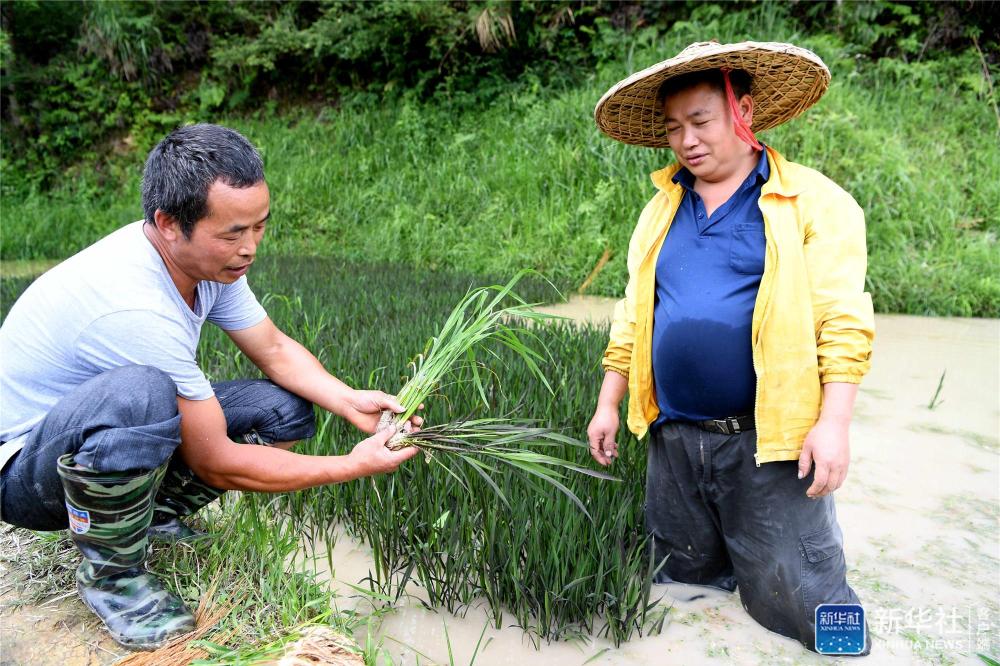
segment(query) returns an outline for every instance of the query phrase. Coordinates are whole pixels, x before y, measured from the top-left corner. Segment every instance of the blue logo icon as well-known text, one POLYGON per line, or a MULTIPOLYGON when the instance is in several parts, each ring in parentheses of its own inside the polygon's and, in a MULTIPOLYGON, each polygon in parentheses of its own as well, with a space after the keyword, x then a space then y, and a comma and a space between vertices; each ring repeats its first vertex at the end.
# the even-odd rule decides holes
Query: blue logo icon
POLYGON ((835 655, 857 655, 863 653, 866 642, 866 627, 864 609, 860 604, 820 604, 815 610, 815 647, 818 654, 835 655))

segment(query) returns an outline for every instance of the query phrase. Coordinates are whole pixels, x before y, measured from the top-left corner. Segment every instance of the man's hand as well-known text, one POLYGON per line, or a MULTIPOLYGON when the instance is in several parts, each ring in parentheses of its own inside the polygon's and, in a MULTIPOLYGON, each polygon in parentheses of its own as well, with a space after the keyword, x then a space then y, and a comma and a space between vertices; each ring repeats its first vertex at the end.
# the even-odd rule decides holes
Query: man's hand
POLYGON ((619 425, 618 408, 627 390, 627 379, 622 375, 613 371, 607 371, 603 380, 596 410, 587 430, 590 452, 593 458, 603 466, 609 465, 618 454, 618 448, 615 440, 618 433, 619 425))
POLYGON ((840 488, 846 478, 850 459, 848 429, 849 421, 841 419, 825 419, 821 418, 811 430, 804 442, 798 465, 798 473, 800 479, 808 475, 811 467, 815 463, 815 473, 813 482, 806 491, 807 497, 816 498, 830 494, 840 488))
MULTIPOLYGON (((345 419, 364 432, 375 433, 382 411, 387 409, 397 415, 405 410, 395 397, 380 391, 370 390, 355 390, 347 399, 342 414, 345 419)), ((423 422, 422 418, 414 415, 409 420, 414 428, 419 428, 423 422)), ((420 405, 421 410, 424 405, 420 405)))
POLYGON ((619 427, 619 419, 618 410, 605 405, 598 405, 594 415, 588 427, 587 432, 591 455, 602 466, 608 466, 618 454, 617 444, 615 440, 619 427))
POLYGON ((815 478, 806 493, 809 498, 818 498, 834 492, 843 484, 847 474, 850 458, 848 429, 858 389, 858 384, 831 382, 823 385, 823 405, 819 419, 805 439, 799 460, 798 469, 799 479, 805 478, 815 463, 815 478))
POLYGON ((416 455, 420 451, 416 446, 410 446, 394 451, 386 447, 386 444, 396 431, 390 428, 374 435, 362 441, 356 445, 348 456, 360 472, 359 476, 368 476, 395 471, 401 463, 416 455))

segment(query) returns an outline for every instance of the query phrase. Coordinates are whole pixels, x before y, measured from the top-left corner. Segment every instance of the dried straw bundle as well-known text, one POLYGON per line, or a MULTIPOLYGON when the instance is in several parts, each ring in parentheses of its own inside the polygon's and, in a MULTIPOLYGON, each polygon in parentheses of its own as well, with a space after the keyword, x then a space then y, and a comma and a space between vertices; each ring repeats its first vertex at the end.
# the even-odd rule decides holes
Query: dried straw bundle
POLYGON ((286 646, 284 653, 278 661, 268 662, 274 666, 312 666, 319 664, 334 666, 363 666, 364 662, 353 640, 324 625, 314 625, 303 630, 300 638, 286 646))

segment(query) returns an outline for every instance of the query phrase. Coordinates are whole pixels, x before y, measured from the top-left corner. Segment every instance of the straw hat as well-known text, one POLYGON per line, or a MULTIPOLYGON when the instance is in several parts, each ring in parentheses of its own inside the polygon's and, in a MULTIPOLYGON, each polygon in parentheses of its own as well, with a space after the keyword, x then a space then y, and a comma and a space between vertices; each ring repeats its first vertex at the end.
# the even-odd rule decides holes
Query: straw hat
POLYGON ((751 92, 755 104, 752 130, 756 132, 772 128, 795 117, 817 102, 827 89, 831 78, 829 70, 818 56, 808 50, 784 43, 764 42, 744 42, 733 44, 720 44, 714 41, 694 43, 672 58, 636 73, 612 87, 596 105, 594 116, 600 130, 611 137, 624 143, 654 147, 668 147, 663 110, 657 107, 655 98, 662 81, 695 71, 725 67, 745 70, 752 77, 751 92))

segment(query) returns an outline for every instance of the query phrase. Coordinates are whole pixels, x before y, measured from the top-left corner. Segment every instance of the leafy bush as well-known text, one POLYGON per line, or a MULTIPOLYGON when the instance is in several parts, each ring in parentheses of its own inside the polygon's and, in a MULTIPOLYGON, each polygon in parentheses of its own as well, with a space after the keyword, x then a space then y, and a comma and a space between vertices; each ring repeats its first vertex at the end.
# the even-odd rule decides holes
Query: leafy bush
MULTIPOLYGON (((672 160, 670 152, 628 147, 598 134, 588 111, 611 83, 708 34, 725 41, 755 38, 795 41, 818 52, 834 71, 831 89, 819 105, 800 118, 761 137, 790 158, 823 171, 852 193, 868 214, 870 285, 879 312, 1000 317, 1000 215, 1000 152, 995 150, 997 121, 981 58, 974 45, 956 54, 927 58, 937 43, 928 37, 923 59, 909 56, 884 36, 864 46, 900 54, 872 60, 850 41, 854 3, 830 6, 829 31, 801 34, 802 25, 821 20, 812 4, 766 3, 749 7, 700 5, 670 25, 648 5, 615 5, 615 14, 602 5, 572 6, 573 25, 538 31, 539 53, 574 51, 559 41, 575 41, 580 66, 557 78, 544 73, 557 60, 528 63, 512 83, 497 72, 463 83, 456 72, 475 73, 477 64, 516 58, 516 47, 469 55, 479 45, 473 6, 464 6, 466 42, 441 41, 437 54, 457 43, 442 71, 420 84, 418 69, 375 63, 380 76, 400 76, 397 87, 368 82, 340 95, 337 106, 308 104, 247 114, 240 107, 262 99, 255 91, 301 75, 288 59, 312 57, 288 45, 266 70, 266 49, 245 38, 218 38, 197 57, 194 37, 183 52, 167 50, 175 71, 194 58, 239 51, 232 79, 211 79, 212 64, 191 84, 192 106, 130 114, 130 96, 119 97, 123 118, 145 118, 114 145, 121 154, 106 160, 83 160, 60 170, 48 189, 18 185, 20 177, 45 174, 4 163, 0 253, 5 259, 65 257, 140 214, 138 188, 143 156, 164 131, 183 119, 228 123, 246 133, 264 152, 275 213, 262 252, 321 253, 345 258, 508 275, 524 267, 537 268, 568 290, 580 286, 606 250, 611 259, 589 287, 590 293, 617 296, 625 284, 624 250, 636 218, 652 191, 647 174, 672 160), (256 63, 239 71, 239 60, 256 63)), ((224 34, 273 30, 256 12, 293 12, 282 5, 211 5, 228 8, 211 29, 224 34)), ((422 20, 443 27, 459 5, 369 5, 365 12, 396 12, 379 34, 388 37, 395 22, 422 20)), ((319 35, 334 34, 333 7, 314 5, 308 21, 290 13, 305 42, 336 60, 319 35)), ((361 28, 351 31, 354 46, 336 46, 345 57, 374 58, 361 28)), ((94 120, 100 116, 84 87, 69 95, 63 112, 79 104, 94 120)), ((171 28, 160 25, 160 34, 200 34, 177 15, 171 28)), ((511 18, 519 40, 534 34, 511 18)), ((69 121, 60 131, 78 131, 79 125, 69 121)), ((74 67, 99 67, 85 59, 74 67)), ((518 4, 512 17, 531 8, 518 4)), ((55 165, 56 153, 41 151, 55 165)), ((145 76, 137 67, 134 86, 145 76)))
POLYGON ((782 25, 835 35, 853 55, 876 58, 888 55, 920 58, 967 47, 969 36, 983 35, 985 49, 995 60, 999 19, 984 3, 897 3, 893 2, 706 5, 692 1, 682 3, 598 2, 535 2, 382 0, 378 2, 294 1, 280 3, 86 0, 75 4, 45 0, 20 0, 2 5, 3 176, 5 193, 59 182, 64 167, 76 161, 93 162, 117 150, 146 145, 146 139, 204 114, 269 108, 305 100, 331 101, 356 96, 391 103, 401 94, 423 100, 438 96, 455 105, 487 105, 522 76, 529 81, 579 83, 592 68, 616 57, 638 34, 640 41, 668 28, 692 41, 722 34, 717 28, 735 17, 766 36, 782 25))

